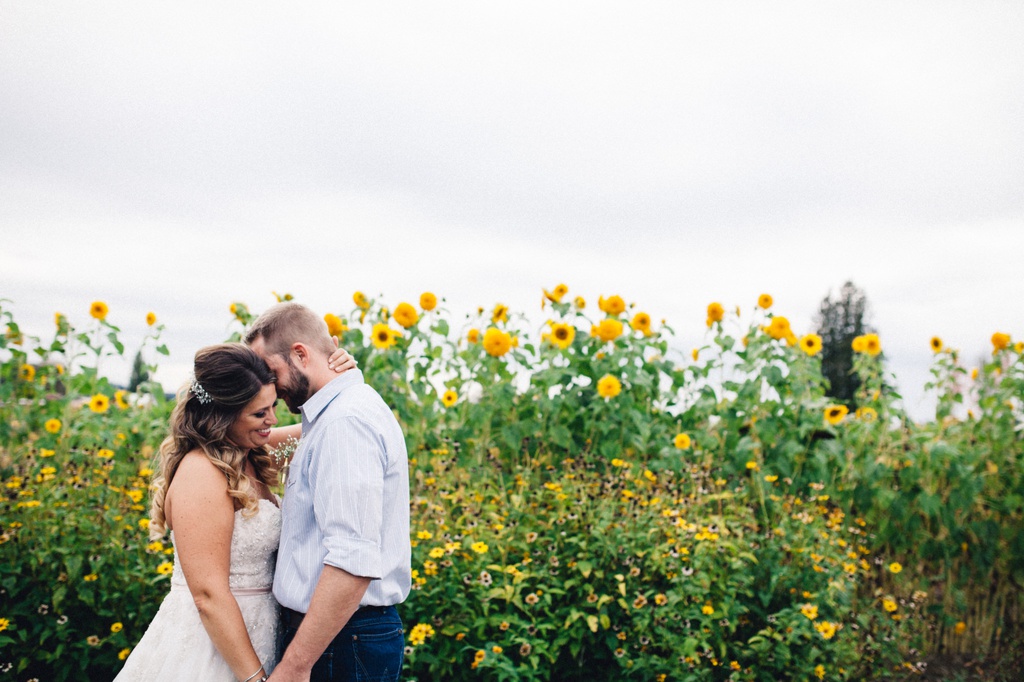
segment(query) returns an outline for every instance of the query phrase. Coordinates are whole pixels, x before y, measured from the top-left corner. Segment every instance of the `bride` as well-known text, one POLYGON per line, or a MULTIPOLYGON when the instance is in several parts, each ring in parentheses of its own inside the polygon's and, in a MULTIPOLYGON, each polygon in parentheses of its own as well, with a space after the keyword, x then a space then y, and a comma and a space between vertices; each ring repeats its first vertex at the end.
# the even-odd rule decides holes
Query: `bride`
MULTIPOLYGON (((154 481, 150 528, 151 539, 159 539, 169 529, 175 552, 170 591, 143 637, 114 682, 153 681, 254 681, 267 679, 276 662, 278 606, 271 592, 281 522, 279 501, 270 489, 277 481, 277 465, 267 450, 301 434, 300 425, 276 429, 274 375, 256 353, 241 344, 224 344, 202 348, 195 356, 194 380, 181 390, 171 418, 171 432, 160 447, 160 470, 154 481)), ((356 366, 350 355, 339 349, 328 362, 339 373, 356 366)))

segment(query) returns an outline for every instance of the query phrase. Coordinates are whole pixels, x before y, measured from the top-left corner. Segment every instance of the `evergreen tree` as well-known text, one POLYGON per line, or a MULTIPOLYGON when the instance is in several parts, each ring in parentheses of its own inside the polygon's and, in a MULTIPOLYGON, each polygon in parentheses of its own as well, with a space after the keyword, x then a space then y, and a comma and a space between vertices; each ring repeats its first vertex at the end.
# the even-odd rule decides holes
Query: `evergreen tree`
POLYGON ((830 293, 822 301, 816 318, 817 332, 822 339, 822 371, 830 386, 826 393, 851 408, 855 408, 855 396, 860 383, 859 377, 852 372, 853 360, 852 340, 856 337, 874 331, 865 323, 868 307, 866 294, 848 280, 834 299, 830 293))
POLYGON ((149 381, 149 371, 143 360, 141 350, 141 348, 137 353, 133 362, 130 380, 127 389, 130 392, 135 392, 141 384, 149 381))

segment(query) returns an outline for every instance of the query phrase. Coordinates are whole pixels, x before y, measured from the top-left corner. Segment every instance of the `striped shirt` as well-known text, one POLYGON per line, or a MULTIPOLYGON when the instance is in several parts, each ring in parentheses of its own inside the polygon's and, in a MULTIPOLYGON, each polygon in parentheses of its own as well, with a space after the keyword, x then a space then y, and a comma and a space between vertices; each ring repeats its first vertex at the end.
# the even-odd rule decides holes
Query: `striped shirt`
POLYGON ((325 563, 372 580, 359 606, 385 606, 400 603, 408 596, 411 580, 411 550, 409 530, 408 459, 404 437, 395 416, 377 392, 365 383, 361 371, 351 370, 329 382, 302 406, 302 437, 289 468, 282 508, 282 528, 273 591, 280 605, 305 614, 325 563))

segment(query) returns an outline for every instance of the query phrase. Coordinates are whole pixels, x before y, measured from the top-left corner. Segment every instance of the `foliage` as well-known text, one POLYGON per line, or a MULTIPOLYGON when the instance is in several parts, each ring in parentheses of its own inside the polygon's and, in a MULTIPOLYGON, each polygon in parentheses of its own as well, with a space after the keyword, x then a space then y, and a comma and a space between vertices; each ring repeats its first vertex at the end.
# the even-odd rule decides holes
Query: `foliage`
MULTIPOLYGON (((970 381, 955 352, 939 344, 932 383, 940 404, 935 422, 915 425, 904 416, 881 362, 877 337, 852 356, 860 380, 854 413, 828 398, 814 334, 797 339, 765 294, 749 320, 709 305, 707 342, 684 361, 670 346, 671 330, 613 296, 600 299, 596 314, 560 286, 544 295, 550 318, 538 335, 525 334, 526 318, 501 306, 478 312, 457 329, 432 293, 392 310, 358 292, 348 315, 329 314, 328 323, 403 422, 411 459, 414 590, 402 609, 408 635, 407 679, 612 679, 679 680, 881 679, 935 651, 999 650, 1019 635, 1024 558, 1024 476, 1021 472, 1024 384, 1023 345, 995 336, 993 358, 970 381)), ((24 337, 8 308, 0 308, 8 333, 0 343, 0 509, 0 675, 57 680, 112 677, 154 614, 166 590, 167 547, 150 544, 146 535, 147 479, 170 412, 161 387, 143 384, 141 396, 116 392, 96 369, 105 353, 123 351, 104 315, 80 333, 61 315, 52 343, 24 337)), ((238 301, 231 306, 239 335, 254 316, 238 301)), ((159 344, 158 324, 146 343, 159 344)))

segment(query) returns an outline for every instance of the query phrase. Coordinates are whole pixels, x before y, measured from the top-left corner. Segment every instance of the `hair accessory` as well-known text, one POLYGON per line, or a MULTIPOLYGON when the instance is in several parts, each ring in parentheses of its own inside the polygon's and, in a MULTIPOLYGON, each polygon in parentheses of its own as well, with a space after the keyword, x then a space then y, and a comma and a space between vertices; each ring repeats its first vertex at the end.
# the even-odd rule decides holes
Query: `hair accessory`
POLYGON ((200 403, 204 405, 212 402, 212 398, 194 376, 191 383, 191 391, 196 397, 200 403))

